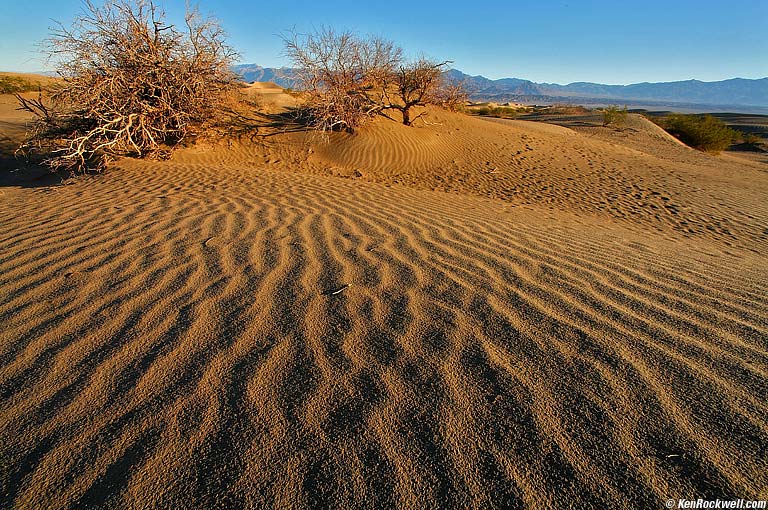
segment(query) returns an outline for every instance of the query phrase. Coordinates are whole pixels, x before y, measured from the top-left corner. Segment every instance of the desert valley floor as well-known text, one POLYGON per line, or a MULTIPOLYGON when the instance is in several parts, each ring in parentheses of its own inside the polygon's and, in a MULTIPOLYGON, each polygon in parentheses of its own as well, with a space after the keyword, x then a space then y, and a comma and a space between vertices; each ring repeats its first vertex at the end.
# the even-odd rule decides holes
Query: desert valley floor
MULTIPOLYGON (((621 130, 591 126, 573 130, 545 123, 493 120, 435 111, 413 129, 382 119, 352 135, 334 132, 329 139, 296 131, 197 144, 164 161, 125 160, 104 172, 61 184, 6 170, 0 193, 0 497, 2 508, 470 508, 660 508, 669 497, 768 499, 768 163, 696 153, 637 115, 621 130)), ((24 121, 4 95, 0 129, 8 140, 18 136, 24 121)), ((275 113, 292 98, 268 85, 252 86, 275 113)))

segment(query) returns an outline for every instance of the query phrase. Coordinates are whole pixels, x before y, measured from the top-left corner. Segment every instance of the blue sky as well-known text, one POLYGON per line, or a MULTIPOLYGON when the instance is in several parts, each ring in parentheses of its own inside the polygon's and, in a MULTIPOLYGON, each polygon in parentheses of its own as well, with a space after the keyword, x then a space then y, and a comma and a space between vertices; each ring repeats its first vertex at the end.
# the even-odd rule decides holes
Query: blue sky
MULTIPOLYGON (((242 55, 241 61, 274 67, 286 64, 278 34, 292 28, 304 32, 323 25, 386 36, 411 52, 454 61, 454 67, 470 74, 481 74, 490 78, 515 77, 541 82, 565 83, 583 81, 617 84, 695 79, 710 81, 734 77, 755 78, 768 77, 768 0, 666 0, 644 0, 486 1, 420 0, 379 2, 295 1, 222 0, 199 2, 201 10, 217 16, 229 34, 231 43, 242 55)), ((0 18, 0 71, 38 71, 48 67, 38 49, 54 21, 69 22, 83 8, 79 0, 37 0, 30 2, 3 0, 0 18)), ((178 20, 184 10, 184 0, 160 0, 172 21, 178 20)))

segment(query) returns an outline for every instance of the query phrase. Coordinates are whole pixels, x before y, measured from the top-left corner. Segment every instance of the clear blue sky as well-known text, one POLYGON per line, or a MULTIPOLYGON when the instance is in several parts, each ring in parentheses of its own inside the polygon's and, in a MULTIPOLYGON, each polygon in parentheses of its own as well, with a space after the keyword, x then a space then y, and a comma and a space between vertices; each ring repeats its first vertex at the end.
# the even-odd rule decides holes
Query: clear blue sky
MULTIPOLYGON (((645 81, 673 81, 693 78, 708 81, 737 77, 755 78, 768 77, 768 0, 593 0, 489 1, 419 0, 376 2, 303 1, 211 0, 199 2, 201 10, 217 16, 231 37, 230 41, 242 54, 241 61, 275 68, 288 63, 281 55, 282 45, 276 34, 292 28, 302 32, 324 25, 387 36, 412 53, 422 52, 435 58, 454 60, 454 67, 470 74, 481 74, 490 78, 517 77, 540 82, 567 83, 577 81, 623 84, 645 81)), ((83 8, 79 0, 46 0, 22 1, 2 0, 0 19, 0 71, 39 71, 47 67, 38 50, 40 41, 46 37, 54 21, 68 22, 83 8)), ((171 20, 178 20, 184 9, 184 0, 160 0, 171 20)))

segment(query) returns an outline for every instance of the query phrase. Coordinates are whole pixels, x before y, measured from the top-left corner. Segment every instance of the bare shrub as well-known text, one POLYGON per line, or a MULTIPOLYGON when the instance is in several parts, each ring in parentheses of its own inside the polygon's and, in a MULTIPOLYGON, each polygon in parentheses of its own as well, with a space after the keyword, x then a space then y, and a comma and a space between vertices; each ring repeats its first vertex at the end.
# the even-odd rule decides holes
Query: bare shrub
POLYGON ((437 62, 423 57, 411 62, 404 60, 402 49, 392 42, 378 37, 361 37, 351 32, 337 32, 328 27, 312 34, 302 35, 291 33, 283 37, 285 53, 291 60, 296 69, 297 86, 306 94, 305 112, 313 126, 322 130, 345 129, 351 131, 378 115, 386 116, 389 110, 399 110, 404 124, 411 125, 421 114, 412 119, 411 111, 414 106, 436 105, 453 109, 466 102, 466 93, 461 83, 448 82, 443 76, 449 62, 437 62))
POLYGON ((466 97, 460 84, 455 84, 447 86, 442 73, 450 63, 449 61, 439 62, 421 57, 415 61, 402 64, 394 71, 385 76, 381 87, 384 104, 383 110, 394 109, 401 113, 403 124, 410 126, 417 119, 426 114, 422 112, 415 117, 411 119, 411 110, 415 107, 433 104, 453 108, 466 97))
POLYGON ((450 111, 458 111, 463 109, 469 100, 469 94, 466 86, 463 80, 456 80, 447 78, 445 73, 443 73, 439 87, 433 97, 435 104, 450 111))
POLYGON ((58 61, 57 69, 62 81, 45 101, 43 97, 31 100, 17 96, 21 108, 36 114, 32 134, 24 148, 31 152, 41 152, 51 167, 82 170, 89 166, 100 166, 116 156, 164 157, 176 146, 194 134, 214 113, 221 98, 231 87, 234 79, 228 67, 237 54, 225 43, 224 32, 216 20, 202 17, 196 9, 186 11, 184 30, 166 23, 164 14, 152 0, 108 0, 101 8, 87 0, 83 13, 68 27, 60 24, 47 43, 51 57, 58 61))
POLYGON ((298 88, 306 93, 305 111, 316 128, 323 130, 343 129, 352 130, 378 114, 383 108, 380 85, 385 76, 391 74, 402 57, 402 50, 390 42, 379 38, 362 39, 351 32, 337 32, 330 28, 324 28, 314 33, 306 35, 291 33, 283 37, 285 52, 296 68, 295 76, 298 88))
POLYGON ((741 138, 744 145, 754 148, 759 148, 762 142, 762 138, 758 134, 745 132, 746 133, 741 133, 741 138))

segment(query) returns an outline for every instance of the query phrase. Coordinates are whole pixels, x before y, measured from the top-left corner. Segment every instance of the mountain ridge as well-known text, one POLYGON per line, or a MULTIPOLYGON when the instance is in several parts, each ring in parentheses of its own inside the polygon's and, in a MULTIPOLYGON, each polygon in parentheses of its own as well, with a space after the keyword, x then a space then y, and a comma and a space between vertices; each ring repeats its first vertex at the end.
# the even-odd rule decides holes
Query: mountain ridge
MULTIPOLYGON (((601 101, 667 103, 721 106, 726 105, 768 107, 768 77, 758 79, 734 78, 709 82, 694 79, 669 82, 644 82, 625 85, 613 85, 590 82, 574 82, 564 85, 553 83, 539 83, 519 78, 490 79, 481 75, 469 75, 459 70, 453 69, 446 72, 448 78, 464 81, 473 100, 513 101, 540 100, 545 101, 570 100, 597 104, 601 101)), ((283 87, 295 88, 294 70, 290 68, 267 68, 254 64, 240 64, 232 67, 245 81, 272 81, 283 87)))

